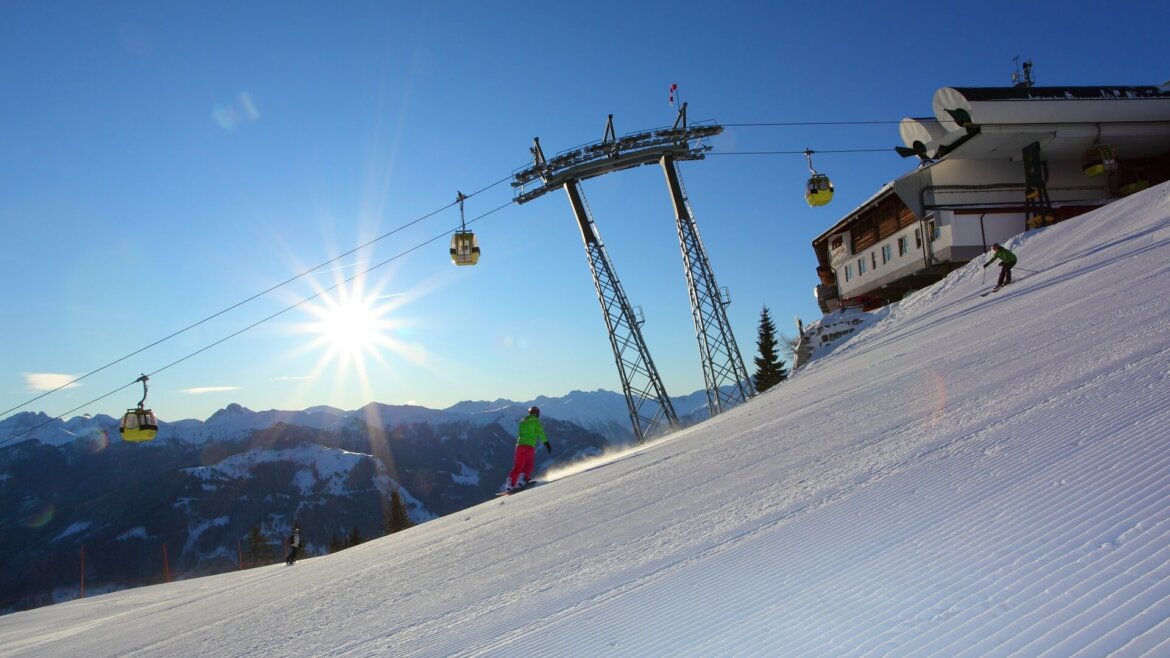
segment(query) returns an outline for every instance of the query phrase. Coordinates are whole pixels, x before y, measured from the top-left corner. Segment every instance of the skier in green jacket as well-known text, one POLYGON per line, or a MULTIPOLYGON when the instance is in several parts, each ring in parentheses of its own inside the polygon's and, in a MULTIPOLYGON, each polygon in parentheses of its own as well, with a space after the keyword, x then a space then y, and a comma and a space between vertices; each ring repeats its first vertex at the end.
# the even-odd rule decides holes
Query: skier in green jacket
POLYGON ((992 244, 993 253, 992 258, 982 267, 987 268, 998 260, 1000 263, 1001 269, 995 290, 1007 285, 1011 282, 1011 268, 1017 264, 1017 257, 1010 251, 998 244, 992 244))
POLYGON ((528 411, 528 415, 520 422, 514 460, 514 465, 504 485, 504 491, 525 487, 531 480, 535 463, 535 450, 538 442, 543 442, 550 454, 552 449, 539 418, 540 412, 539 407, 533 406, 528 411))

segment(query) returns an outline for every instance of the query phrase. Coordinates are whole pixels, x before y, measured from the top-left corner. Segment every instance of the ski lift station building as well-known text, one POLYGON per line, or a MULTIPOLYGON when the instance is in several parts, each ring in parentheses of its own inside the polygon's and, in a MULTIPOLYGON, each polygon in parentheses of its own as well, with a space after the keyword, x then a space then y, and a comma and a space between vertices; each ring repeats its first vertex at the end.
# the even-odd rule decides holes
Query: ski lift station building
POLYGON ((893 181, 812 241, 819 265, 815 295, 824 314, 845 307, 877 308, 930 284, 1019 232, 1076 216, 1170 178, 1170 94, 1166 86, 1116 87, 1036 87, 1029 84, 998 88, 940 88, 933 94, 933 117, 903 119, 899 127, 903 144, 897 152, 920 162, 917 169, 893 181))

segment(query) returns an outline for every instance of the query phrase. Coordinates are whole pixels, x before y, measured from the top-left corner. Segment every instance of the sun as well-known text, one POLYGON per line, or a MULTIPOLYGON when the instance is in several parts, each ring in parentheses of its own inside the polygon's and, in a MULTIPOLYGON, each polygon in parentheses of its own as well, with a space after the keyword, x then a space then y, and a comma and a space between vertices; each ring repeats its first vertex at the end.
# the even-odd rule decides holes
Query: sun
POLYGON ((403 346, 393 338, 393 333, 400 323, 394 319, 392 313, 399 306, 401 295, 385 295, 378 289, 367 291, 364 277, 359 276, 320 293, 313 301, 303 307, 313 318, 300 326, 299 330, 313 337, 307 348, 311 350, 322 350, 318 371, 333 363, 342 373, 352 367, 364 375, 368 361, 373 360, 385 366, 384 352, 402 352, 403 346))
POLYGON ((303 381, 297 395, 305 398, 327 399, 331 405, 353 408, 368 401, 386 397, 386 389, 403 384, 405 373, 432 369, 434 355, 417 335, 420 320, 410 314, 410 305, 425 297, 431 290, 425 286, 402 288, 390 270, 375 278, 371 276, 368 261, 359 260, 318 273, 306 281, 315 290, 313 295, 292 305, 303 315, 284 327, 290 335, 289 351, 281 358, 295 370, 288 379, 303 381))
POLYGON ((326 301, 324 314, 312 325, 312 330, 318 334, 317 342, 326 346, 337 355, 351 359, 356 359, 367 353, 374 351, 382 336, 381 331, 389 328, 388 324, 370 298, 358 299, 342 295, 339 299, 326 301))

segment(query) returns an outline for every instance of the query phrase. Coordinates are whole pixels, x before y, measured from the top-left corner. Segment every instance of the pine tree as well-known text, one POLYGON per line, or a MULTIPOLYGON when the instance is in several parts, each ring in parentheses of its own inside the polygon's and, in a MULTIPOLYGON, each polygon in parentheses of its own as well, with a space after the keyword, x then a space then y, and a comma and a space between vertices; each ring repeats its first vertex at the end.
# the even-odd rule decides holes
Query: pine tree
POLYGON ((778 342, 776 336, 776 327, 770 316, 770 311, 765 305, 762 311, 758 329, 757 348, 760 355, 754 359, 756 371, 753 377, 754 386, 759 393, 765 391, 786 379, 788 374, 783 361, 778 358, 777 351, 778 342))
POLYGON ((391 534, 405 529, 414 526, 414 522, 410 518, 406 506, 397 488, 391 489, 387 511, 384 512, 384 530, 386 534, 391 534))
POLYGON ((338 552, 342 550, 346 547, 338 535, 336 530, 332 535, 328 545, 328 551, 330 554, 338 552))
POLYGON ((345 541, 345 548, 353 547, 365 542, 366 540, 364 536, 363 537, 355 524, 351 529, 351 530, 345 541))
POLYGON ((275 562, 276 554, 272 546, 262 532, 260 526, 253 526, 250 531, 247 544, 248 546, 248 566, 251 567, 259 566, 275 562))

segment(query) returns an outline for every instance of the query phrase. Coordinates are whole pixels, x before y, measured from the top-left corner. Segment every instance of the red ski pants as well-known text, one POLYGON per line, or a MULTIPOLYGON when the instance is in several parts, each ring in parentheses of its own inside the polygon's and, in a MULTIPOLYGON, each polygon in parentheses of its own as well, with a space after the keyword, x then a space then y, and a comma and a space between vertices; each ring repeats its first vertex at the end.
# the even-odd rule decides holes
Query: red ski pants
POLYGON ((535 456, 535 446, 517 445, 515 450, 514 465, 508 477, 506 484, 509 487, 515 486, 521 473, 523 473, 526 482, 531 481, 534 468, 535 456))

